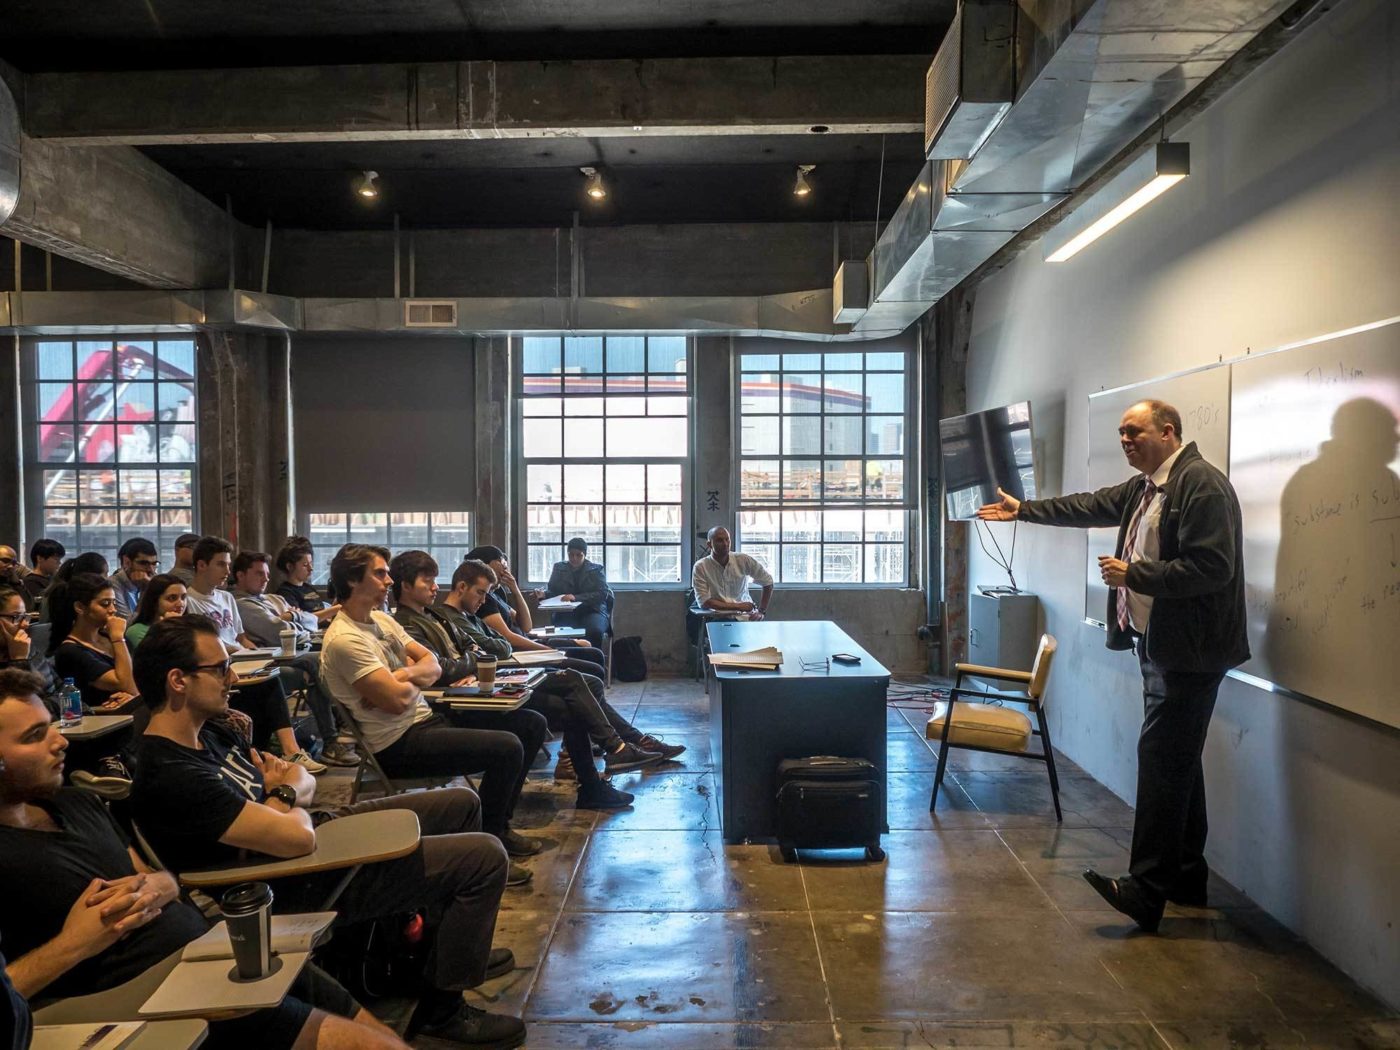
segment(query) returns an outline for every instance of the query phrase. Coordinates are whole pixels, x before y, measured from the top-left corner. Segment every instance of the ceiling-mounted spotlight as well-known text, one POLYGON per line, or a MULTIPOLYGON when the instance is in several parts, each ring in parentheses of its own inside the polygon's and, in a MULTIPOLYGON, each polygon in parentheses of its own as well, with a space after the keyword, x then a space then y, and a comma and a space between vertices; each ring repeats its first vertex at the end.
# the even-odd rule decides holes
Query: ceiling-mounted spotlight
POLYGON ((607 191, 601 173, 597 168, 590 166, 583 166, 579 170, 587 179, 585 189, 586 194, 593 200, 600 201, 607 197, 607 191))
POLYGON ((378 173, 372 170, 366 170, 352 182, 355 194, 363 199, 376 199, 379 195, 379 190, 376 184, 378 173))
POLYGON ((1190 167, 1189 144, 1161 142, 1145 152, 1096 192, 1090 200, 1061 223, 1044 241, 1045 261, 1064 262, 1189 175, 1190 167))
POLYGON ((815 170, 816 164, 798 164, 793 191, 794 196, 803 197, 812 194, 812 187, 806 176, 815 170))

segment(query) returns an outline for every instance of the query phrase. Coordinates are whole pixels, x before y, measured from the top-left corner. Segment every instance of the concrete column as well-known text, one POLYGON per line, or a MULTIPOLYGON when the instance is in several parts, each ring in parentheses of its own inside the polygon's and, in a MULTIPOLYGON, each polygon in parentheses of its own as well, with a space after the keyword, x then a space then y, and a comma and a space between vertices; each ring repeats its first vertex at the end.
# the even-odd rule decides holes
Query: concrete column
POLYGON ((14 546, 22 558, 27 558, 27 551, 21 551, 21 545, 27 545, 28 539, 24 533, 24 513, 21 428, 21 407, 19 377, 20 338, 16 335, 0 339, 0 449, 4 450, 0 457, 0 543, 14 546))
POLYGON ((966 369, 974 295, 970 292, 954 290, 937 303, 931 312, 931 338, 925 339, 926 354, 932 355, 936 401, 929 404, 927 431, 932 432, 927 463, 930 505, 930 533, 935 521, 943 523, 942 568, 943 614, 940 670, 946 673, 954 663, 966 659, 967 644, 969 524, 965 522, 943 522, 943 486, 937 441, 936 425, 939 418, 966 412, 966 369))
POLYGON ((730 336, 711 336, 694 339, 692 395, 693 445, 692 518, 696 535, 691 545, 693 554, 697 554, 701 536, 713 525, 723 525, 733 533, 736 523, 738 492, 733 469, 735 450, 734 387, 736 368, 733 341, 730 336))
POLYGON ((513 531, 513 439, 510 404, 513 388, 509 337, 482 337, 473 340, 476 415, 475 420, 475 466, 476 476, 475 537, 479 542, 495 544, 508 550, 523 564, 525 537, 513 531))
POLYGON ((286 336, 206 331, 198 337, 200 413, 200 519, 202 531, 224 536, 238 548, 272 552, 292 530, 291 505, 288 346, 286 336))

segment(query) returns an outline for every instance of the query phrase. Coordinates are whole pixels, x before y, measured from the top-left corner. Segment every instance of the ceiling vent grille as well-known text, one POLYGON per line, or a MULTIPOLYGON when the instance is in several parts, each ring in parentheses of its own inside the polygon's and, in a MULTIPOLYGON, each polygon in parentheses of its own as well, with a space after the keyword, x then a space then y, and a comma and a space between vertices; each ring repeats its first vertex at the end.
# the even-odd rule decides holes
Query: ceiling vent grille
POLYGON ((404 302, 404 326, 410 328, 456 328, 458 321, 458 303, 454 300, 409 300, 404 302))
POLYGON ((1016 5, 1006 0, 966 0, 959 7, 925 77, 925 155, 930 159, 970 159, 1006 114, 1014 98, 1016 5))

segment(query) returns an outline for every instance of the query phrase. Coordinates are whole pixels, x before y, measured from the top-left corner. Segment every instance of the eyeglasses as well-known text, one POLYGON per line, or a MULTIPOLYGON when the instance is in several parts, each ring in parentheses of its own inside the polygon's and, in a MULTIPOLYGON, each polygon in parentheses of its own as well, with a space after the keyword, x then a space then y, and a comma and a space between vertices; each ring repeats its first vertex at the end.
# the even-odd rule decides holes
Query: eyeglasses
POLYGON ((17 559, 13 557, 0 556, 0 565, 12 565, 16 564, 17 559))
POLYGON ((219 663, 212 664, 196 665, 182 669, 188 674, 209 673, 213 673, 217 674, 221 677, 227 677, 231 664, 231 660, 227 659, 219 663))
POLYGON ((0 619, 8 621, 12 623, 21 623, 27 621, 29 616, 28 612, 18 612, 20 613, 0 614, 0 619))

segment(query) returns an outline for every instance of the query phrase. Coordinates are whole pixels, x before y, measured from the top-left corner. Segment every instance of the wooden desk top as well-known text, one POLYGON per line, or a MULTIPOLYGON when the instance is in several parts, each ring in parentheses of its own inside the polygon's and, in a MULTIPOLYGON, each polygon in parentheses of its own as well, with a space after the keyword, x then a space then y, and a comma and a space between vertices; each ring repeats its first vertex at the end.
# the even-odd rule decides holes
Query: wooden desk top
POLYGON ((421 836, 417 815, 407 810, 384 810, 375 812, 355 814, 327 822, 316 830, 317 846, 311 853, 297 858, 271 860, 232 867, 179 873, 180 883, 193 888, 208 889, 248 881, 262 881, 282 877, 310 874, 349 867, 360 864, 384 862, 408 855, 418 846, 421 836))

